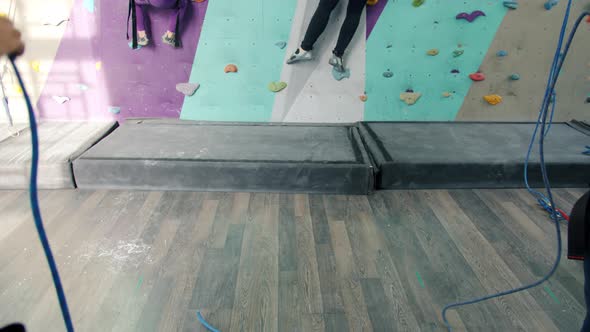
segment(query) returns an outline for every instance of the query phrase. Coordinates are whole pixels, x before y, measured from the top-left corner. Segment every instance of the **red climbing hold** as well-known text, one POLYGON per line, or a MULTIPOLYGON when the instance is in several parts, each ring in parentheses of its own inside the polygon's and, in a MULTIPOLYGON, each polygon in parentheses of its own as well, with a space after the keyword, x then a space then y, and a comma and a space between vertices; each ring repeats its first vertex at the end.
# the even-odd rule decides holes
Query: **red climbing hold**
POLYGON ((473 73, 468 76, 474 81, 481 81, 485 80, 485 75, 483 73, 479 72, 475 73, 473 73))

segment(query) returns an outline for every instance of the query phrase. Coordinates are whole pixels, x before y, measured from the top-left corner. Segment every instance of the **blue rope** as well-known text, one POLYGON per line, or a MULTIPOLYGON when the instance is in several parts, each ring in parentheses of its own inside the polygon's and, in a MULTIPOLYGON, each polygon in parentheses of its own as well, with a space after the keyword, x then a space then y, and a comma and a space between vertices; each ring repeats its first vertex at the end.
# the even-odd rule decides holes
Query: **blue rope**
POLYGON ((23 92, 27 107, 30 124, 30 128, 32 143, 32 158, 29 193, 30 193, 30 202, 36 228, 50 269, 60 306, 65 325, 68 332, 73 332, 74 330, 66 299, 57 268, 44 227, 42 220, 38 201, 37 178, 38 171, 39 151, 38 135, 36 122, 32 104, 29 96, 26 91, 24 83, 13 58, 9 58, 14 69, 17 78, 23 92))
MULTIPOLYGON (((547 281, 556 271, 560 263, 562 248, 561 233, 558 212, 554 209, 555 205, 545 163, 544 154, 544 141, 551 126, 546 127, 547 121, 548 110, 554 91, 556 83, 576 32, 580 24, 584 17, 590 15, 588 12, 583 13, 577 20, 568 40, 563 55, 561 52, 562 49, 572 4, 572 0, 568 0, 568 3, 555 56, 550 72, 543 102, 527 154, 525 162, 525 168, 524 172, 527 189, 548 207, 556 229, 557 245, 557 253, 555 261, 550 271, 541 279, 533 283, 516 288, 466 301, 448 304, 442 309, 442 317, 448 331, 453 331, 447 319, 446 314, 449 309, 461 306, 478 303, 491 299, 500 297, 533 288, 547 281), (546 196, 530 188, 528 183, 527 172, 528 163, 530 155, 539 128, 540 126, 539 148, 541 172, 543 177, 543 181, 547 195, 546 196)), ((551 112, 550 121, 552 121, 554 108, 551 112)))
POLYGON ((201 324, 211 332, 218 332, 220 331, 216 329, 209 324, 204 318, 201 314, 200 311, 197 311, 197 318, 201 324))

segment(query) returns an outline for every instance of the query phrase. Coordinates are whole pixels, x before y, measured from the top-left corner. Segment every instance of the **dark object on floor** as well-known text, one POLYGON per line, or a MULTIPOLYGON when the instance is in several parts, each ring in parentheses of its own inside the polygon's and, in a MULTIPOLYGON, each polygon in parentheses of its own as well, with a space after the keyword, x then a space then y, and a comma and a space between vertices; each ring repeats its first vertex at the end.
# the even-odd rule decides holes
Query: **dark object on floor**
POLYGON ((574 206, 570 215, 570 220, 568 226, 568 259, 584 260, 587 244, 587 237, 588 227, 590 224, 590 192, 588 192, 578 200, 574 206))
POLYGON ((1 330, 0 328, 0 332, 26 332, 26 330, 25 326, 19 323, 15 323, 2 328, 1 330))

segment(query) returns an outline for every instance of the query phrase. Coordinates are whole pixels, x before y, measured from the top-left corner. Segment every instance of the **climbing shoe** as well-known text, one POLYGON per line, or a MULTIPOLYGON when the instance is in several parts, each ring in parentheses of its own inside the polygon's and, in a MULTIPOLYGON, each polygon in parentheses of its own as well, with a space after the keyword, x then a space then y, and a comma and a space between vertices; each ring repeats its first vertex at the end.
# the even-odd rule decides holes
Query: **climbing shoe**
POLYGON ((137 44, 140 46, 147 46, 149 44, 149 40, 146 35, 142 37, 138 36, 137 39, 137 44))
POLYGON ((313 55, 311 51, 304 51, 299 48, 298 48, 287 61, 287 64, 291 64, 302 61, 308 61, 313 59, 313 55))
POLYGON ((342 57, 337 55, 333 54, 329 61, 329 64, 334 67, 336 71, 340 72, 344 72, 345 70, 342 57))
POLYGON ((176 41, 175 36, 169 37, 168 33, 165 33, 162 37, 162 41, 166 44, 167 44, 173 47, 176 47, 176 41))

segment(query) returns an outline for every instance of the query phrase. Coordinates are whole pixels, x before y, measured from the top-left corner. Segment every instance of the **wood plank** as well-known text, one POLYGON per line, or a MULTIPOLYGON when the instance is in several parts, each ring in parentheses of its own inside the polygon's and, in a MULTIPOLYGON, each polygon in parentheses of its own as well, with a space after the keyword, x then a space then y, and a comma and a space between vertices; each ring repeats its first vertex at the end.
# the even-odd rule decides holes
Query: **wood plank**
POLYGON ((236 292, 231 319, 231 331, 276 331, 278 327, 278 270, 278 253, 279 249, 278 240, 278 219, 279 211, 278 207, 279 197, 275 194, 256 195, 264 204, 259 211, 260 215, 256 217, 257 222, 245 226, 243 243, 236 288, 236 292))
POLYGON ((279 212, 279 271, 297 271, 296 227, 296 223, 294 207, 294 195, 280 195, 279 212))
MULTIPOLYGON (((493 293, 520 286, 520 282, 488 241, 477 229, 446 191, 436 191, 431 193, 426 193, 429 204, 466 259, 470 264, 486 289, 486 292, 493 293), (474 252, 481 252, 478 256, 473 255, 474 252)), ((509 296, 491 301, 498 305, 507 319, 518 328, 527 329, 532 328, 541 330, 554 331, 558 329, 547 316, 537 314, 542 310, 533 298, 527 292, 514 296, 509 296)))

